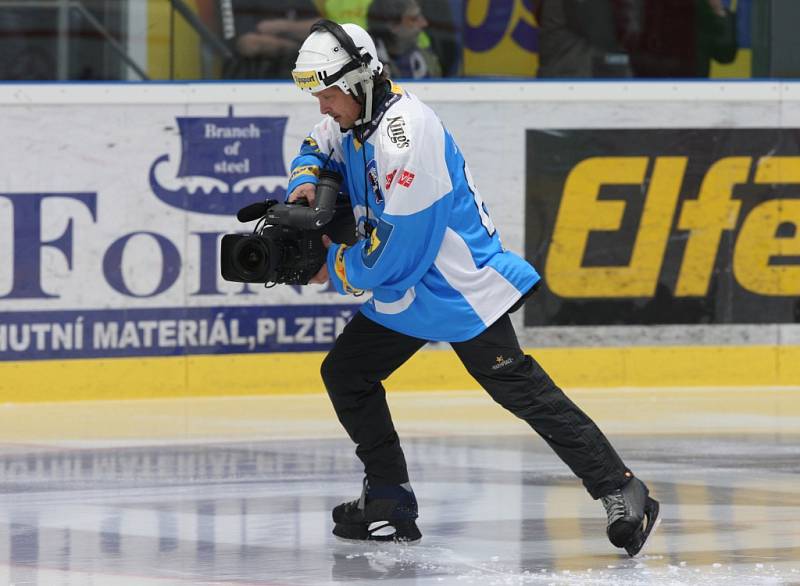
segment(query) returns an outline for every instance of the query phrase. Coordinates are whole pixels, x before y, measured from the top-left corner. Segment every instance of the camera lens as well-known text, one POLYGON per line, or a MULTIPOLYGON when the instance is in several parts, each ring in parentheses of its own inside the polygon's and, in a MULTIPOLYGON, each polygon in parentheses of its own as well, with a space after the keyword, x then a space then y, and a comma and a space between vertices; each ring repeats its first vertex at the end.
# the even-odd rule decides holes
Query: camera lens
POLYGON ((250 247, 242 250, 239 254, 237 260, 246 271, 254 271, 262 264, 264 259, 262 251, 257 248, 250 247))
POLYGON ((240 240, 236 245, 233 252, 233 261, 234 269, 245 279, 260 279, 265 275, 268 269, 269 261, 269 252, 265 244, 261 239, 257 238, 249 238, 240 240))

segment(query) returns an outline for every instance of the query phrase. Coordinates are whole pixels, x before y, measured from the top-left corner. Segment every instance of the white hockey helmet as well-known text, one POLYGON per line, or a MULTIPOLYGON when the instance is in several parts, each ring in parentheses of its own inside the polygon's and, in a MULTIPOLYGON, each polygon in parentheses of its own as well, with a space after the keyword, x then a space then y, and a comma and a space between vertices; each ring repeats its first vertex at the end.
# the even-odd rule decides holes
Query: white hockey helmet
POLYGON ((295 83, 301 90, 314 94, 327 88, 337 86, 357 98, 364 107, 363 117, 356 124, 368 122, 371 118, 372 94, 374 77, 382 72, 383 65, 378 58, 374 42, 367 32, 358 25, 350 23, 340 25, 324 18, 313 25, 310 34, 301 46, 292 75, 295 83))

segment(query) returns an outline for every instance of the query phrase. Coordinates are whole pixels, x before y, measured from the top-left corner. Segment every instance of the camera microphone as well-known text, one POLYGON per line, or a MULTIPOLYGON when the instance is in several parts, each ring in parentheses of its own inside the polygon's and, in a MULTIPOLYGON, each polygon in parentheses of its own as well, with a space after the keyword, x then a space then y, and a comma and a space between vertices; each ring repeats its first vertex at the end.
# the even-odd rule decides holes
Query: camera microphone
POLYGON ((244 207, 238 211, 237 218, 239 221, 244 223, 259 219, 264 216, 269 208, 266 202, 257 202, 244 207))

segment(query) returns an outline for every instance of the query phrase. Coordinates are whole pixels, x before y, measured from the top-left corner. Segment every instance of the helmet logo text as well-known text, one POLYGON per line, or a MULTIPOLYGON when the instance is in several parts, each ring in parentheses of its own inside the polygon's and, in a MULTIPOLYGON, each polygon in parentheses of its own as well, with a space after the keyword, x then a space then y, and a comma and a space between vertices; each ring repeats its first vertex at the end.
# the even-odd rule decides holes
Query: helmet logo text
POLYGON ((320 85, 319 77, 315 71, 306 71, 302 72, 291 72, 296 85, 301 89, 313 89, 320 85))

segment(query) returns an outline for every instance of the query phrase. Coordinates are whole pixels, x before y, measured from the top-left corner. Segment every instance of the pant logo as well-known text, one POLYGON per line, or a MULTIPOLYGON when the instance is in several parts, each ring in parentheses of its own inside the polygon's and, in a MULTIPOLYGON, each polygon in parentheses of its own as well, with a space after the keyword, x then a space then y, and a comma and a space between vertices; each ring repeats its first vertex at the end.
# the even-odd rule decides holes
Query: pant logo
POLYGON ((501 355, 496 357, 496 362, 491 368, 492 370, 496 370, 508 365, 513 362, 513 358, 505 358, 501 355))

